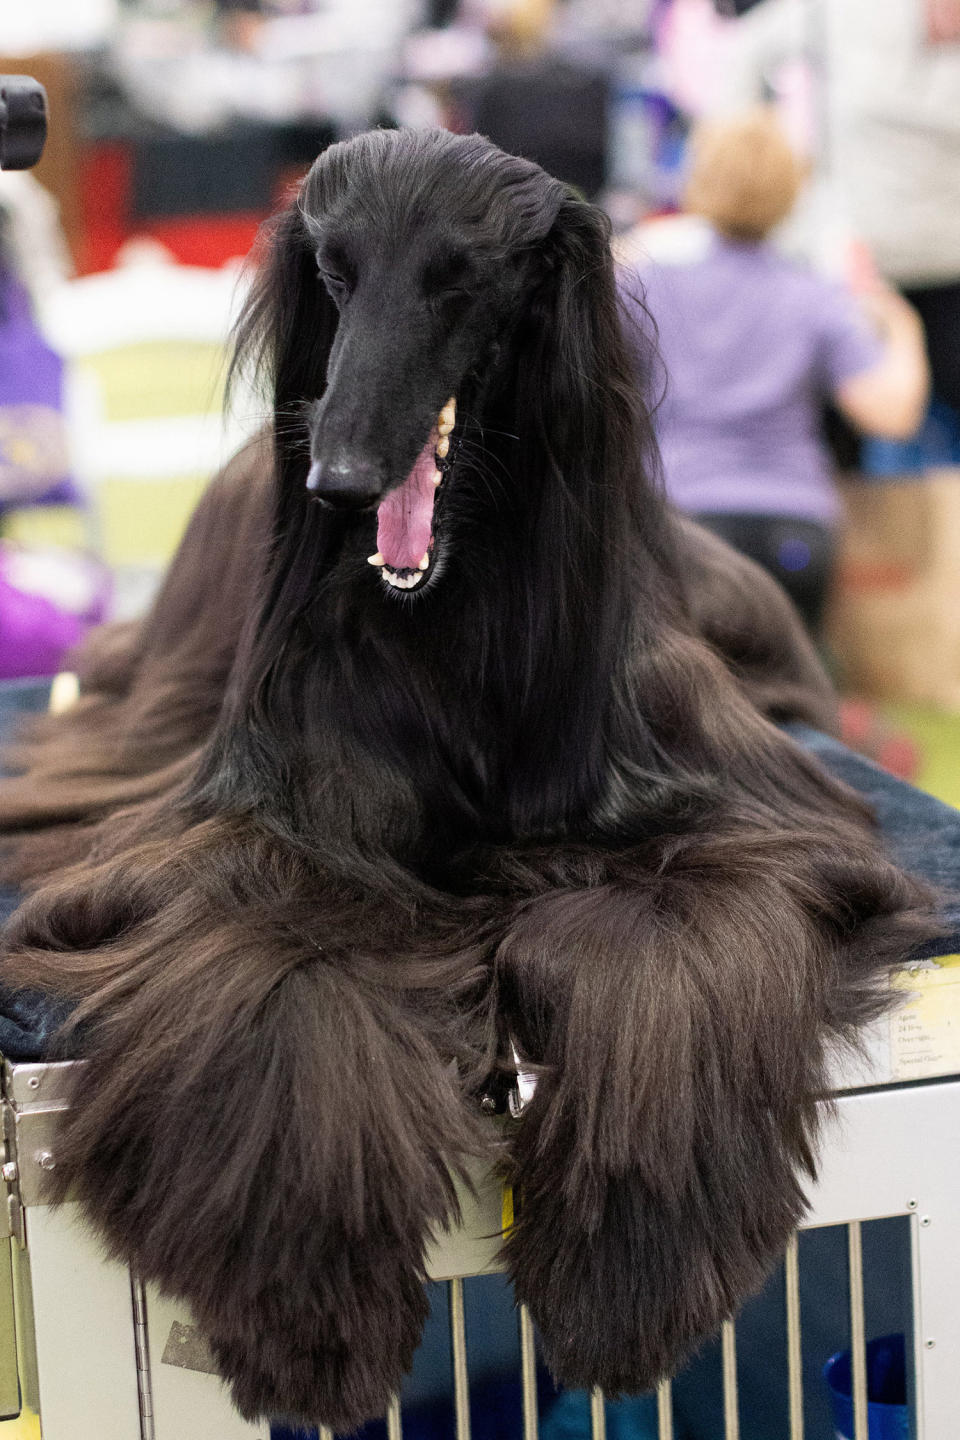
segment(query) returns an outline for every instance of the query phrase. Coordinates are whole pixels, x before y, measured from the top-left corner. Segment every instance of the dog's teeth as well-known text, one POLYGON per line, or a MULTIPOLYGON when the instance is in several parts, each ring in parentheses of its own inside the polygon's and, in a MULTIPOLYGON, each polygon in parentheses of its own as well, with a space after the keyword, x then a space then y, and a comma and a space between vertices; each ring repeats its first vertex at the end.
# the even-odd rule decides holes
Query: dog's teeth
POLYGON ((451 397, 446 403, 439 415, 439 426, 441 435, 447 434, 455 427, 456 405, 455 397, 451 397))
POLYGON ((442 421, 438 426, 439 435, 442 437, 448 436, 454 429, 454 421, 442 421))
POLYGON ((440 439, 436 448, 436 454, 441 459, 446 458, 449 450, 449 436, 443 435, 440 439))
POLYGON ((416 572, 406 576, 402 576, 391 570, 389 566, 385 566, 381 572, 384 578, 393 588, 406 589, 411 589, 420 583, 421 575, 416 572))
POLYGON ((383 567, 385 563, 384 558, 381 553, 378 551, 368 557, 366 562, 375 567, 383 567))
POLYGON ((436 469, 432 477, 432 482, 434 486, 439 486, 442 482, 443 477, 439 470, 436 469))
POLYGON ((418 568, 421 572, 428 570, 430 560, 429 553, 425 553, 419 563, 418 568))

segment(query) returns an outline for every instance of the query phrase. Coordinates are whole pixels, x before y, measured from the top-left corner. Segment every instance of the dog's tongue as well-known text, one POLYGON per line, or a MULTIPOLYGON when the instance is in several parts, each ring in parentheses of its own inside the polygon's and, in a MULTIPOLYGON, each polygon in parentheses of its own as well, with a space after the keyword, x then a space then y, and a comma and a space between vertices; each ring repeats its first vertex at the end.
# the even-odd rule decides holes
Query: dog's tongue
POLYGON ((433 432, 421 451, 410 473, 401 486, 390 492, 378 508, 377 548, 385 563, 395 570, 416 569, 428 550, 431 535, 432 519, 436 489, 433 478, 436 472, 435 451, 438 436, 433 432))

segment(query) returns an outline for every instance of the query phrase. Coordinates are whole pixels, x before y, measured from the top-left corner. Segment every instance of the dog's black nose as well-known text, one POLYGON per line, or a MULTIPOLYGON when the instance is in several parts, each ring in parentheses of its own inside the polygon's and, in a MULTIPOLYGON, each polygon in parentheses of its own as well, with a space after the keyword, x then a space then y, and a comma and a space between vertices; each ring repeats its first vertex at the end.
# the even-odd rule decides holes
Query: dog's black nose
POLYGON ((316 460, 311 464, 306 483, 308 490, 329 506, 339 509, 362 509, 374 505, 381 499, 383 492, 383 480, 378 468, 368 462, 358 461, 345 462, 316 460))

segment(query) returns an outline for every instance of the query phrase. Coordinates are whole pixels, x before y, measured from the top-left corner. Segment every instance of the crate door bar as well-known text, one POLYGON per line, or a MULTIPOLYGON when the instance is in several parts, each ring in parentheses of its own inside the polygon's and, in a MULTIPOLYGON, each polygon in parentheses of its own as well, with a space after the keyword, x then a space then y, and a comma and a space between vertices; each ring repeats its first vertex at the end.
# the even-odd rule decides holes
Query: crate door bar
POLYGON ((462 1279, 453 1279, 448 1282, 450 1313, 450 1324, 453 1367, 455 1419, 455 1430, 456 1440, 470 1440, 469 1381, 467 1363, 463 1283, 462 1279))
POLYGON ((520 1331, 521 1366, 523 1421, 523 1440, 538 1440, 538 1408, 536 1378, 536 1361, 533 1323, 528 1307, 521 1304, 519 1321, 520 1331))
POLYGON ((855 1220, 847 1224, 848 1237, 852 1389, 854 1420, 854 1440, 868 1440, 867 1376, 862 1252, 862 1230, 861 1221, 855 1220))
POLYGON ((672 1388, 670 1380, 664 1380, 658 1385, 657 1394, 658 1428, 658 1440, 673 1440, 673 1419, 672 1388))
POLYGON ((594 1388, 590 1393, 591 1440, 606 1440, 606 1425, 605 1404, 603 1391, 599 1388, 594 1388))
POLYGON ((402 1423, 399 1396, 395 1396, 391 1399, 386 1416, 386 1426, 387 1440, 402 1440, 402 1423))
POLYGON ((723 1382, 724 1432, 725 1440, 739 1440, 739 1411, 735 1328, 733 1320, 726 1320, 722 1328, 722 1360, 723 1382))
POLYGON ((802 1360, 802 1338, 799 1284, 799 1250, 798 1237, 795 1233, 788 1243, 785 1260, 786 1317, 790 1440, 804 1440, 804 1414, 802 1360))

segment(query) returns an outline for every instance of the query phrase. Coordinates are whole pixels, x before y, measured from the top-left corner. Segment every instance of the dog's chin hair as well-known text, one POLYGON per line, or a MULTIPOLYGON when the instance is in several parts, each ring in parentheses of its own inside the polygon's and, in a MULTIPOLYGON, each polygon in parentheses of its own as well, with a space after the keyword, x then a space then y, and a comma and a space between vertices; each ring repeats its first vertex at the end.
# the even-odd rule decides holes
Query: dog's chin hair
POLYGON ((508 1032, 542 1077, 533 1104, 510 1135, 505 1161, 521 1196, 505 1259, 558 1379, 615 1393, 644 1389, 669 1372, 761 1283, 803 1211, 803 1186, 814 1165, 826 1052, 884 1009, 889 971, 940 931, 932 895, 883 858, 867 808, 766 718, 831 724, 833 692, 786 599, 751 566, 666 510, 651 431, 621 327, 606 219, 538 169, 474 136, 381 130, 328 150, 273 228, 238 336, 238 369, 261 366, 272 384, 277 424, 226 468, 198 507, 156 605, 142 626, 96 633, 78 659, 84 695, 74 712, 37 722, 16 748, 23 774, 0 785, 5 874, 35 886, 5 929, 5 979, 77 1005, 53 1052, 90 1061, 63 1128, 51 1196, 74 1196, 111 1254, 191 1307, 242 1412, 349 1430, 384 1408, 410 1364, 424 1318, 425 1245, 458 1215, 454 1179, 471 1157, 505 1160, 475 1101, 508 1032), (464 468, 448 495, 451 551, 421 593, 391 592, 343 547, 347 525, 305 499, 307 420, 324 389, 340 316, 315 274, 325 219, 346 214, 360 239, 402 221, 426 256, 456 237, 477 264, 499 257, 483 311, 504 311, 482 405, 485 479, 464 468))

